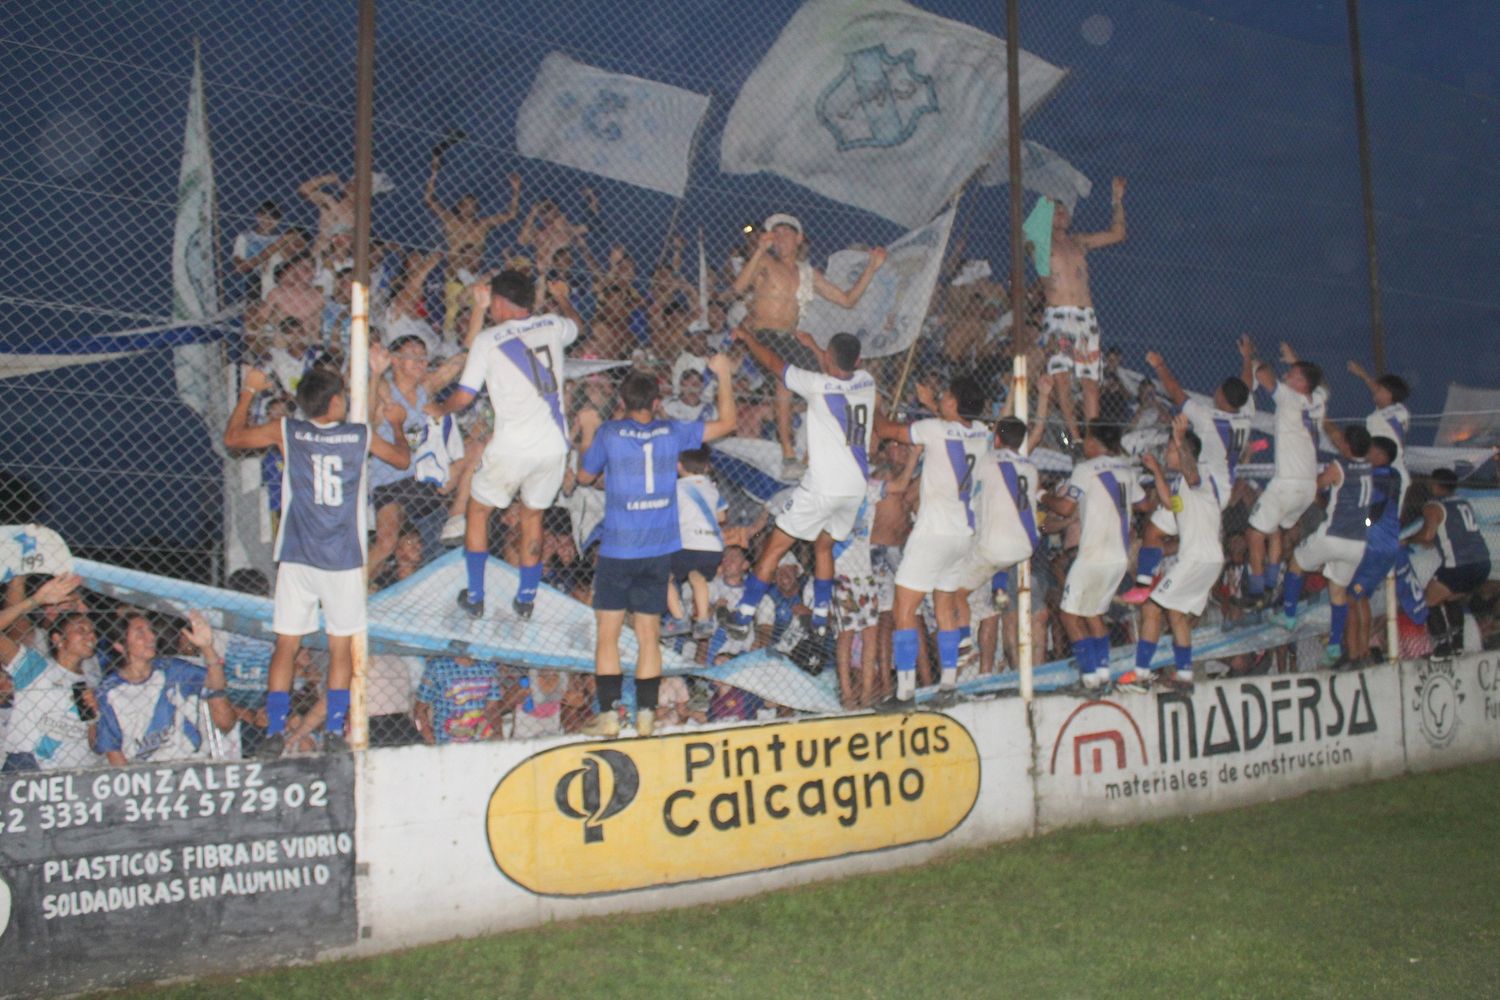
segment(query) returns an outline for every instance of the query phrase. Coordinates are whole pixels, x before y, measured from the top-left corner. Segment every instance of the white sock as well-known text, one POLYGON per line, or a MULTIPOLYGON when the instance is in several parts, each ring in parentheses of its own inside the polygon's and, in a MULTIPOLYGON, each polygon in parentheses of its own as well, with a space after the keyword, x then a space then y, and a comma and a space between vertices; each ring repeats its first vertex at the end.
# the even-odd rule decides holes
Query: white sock
POLYGON ((941 670, 940 686, 947 688, 955 687, 957 682, 957 667, 946 667, 941 670))
POLYGON ((903 700, 909 700, 915 697, 915 670, 897 670, 897 698, 903 700))

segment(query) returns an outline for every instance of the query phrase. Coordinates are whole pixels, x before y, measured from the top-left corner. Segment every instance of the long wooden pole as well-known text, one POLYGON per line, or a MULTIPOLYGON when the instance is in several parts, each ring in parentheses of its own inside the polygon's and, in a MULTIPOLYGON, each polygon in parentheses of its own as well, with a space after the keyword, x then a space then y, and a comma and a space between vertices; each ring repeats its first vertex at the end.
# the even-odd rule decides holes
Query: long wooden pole
MULTIPOLYGON (((350 380, 350 412, 354 421, 368 422, 369 376, 369 309, 372 175, 373 159, 372 138, 375 41, 375 0, 360 0, 358 26, 354 178, 355 182, 354 275, 351 295, 350 380)), ((353 670, 350 689, 349 741, 352 749, 362 750, 368 747, 367 656, 367 634, 362 630, 352 640, 353 670)))
MULTIPOLYGON (((1010 297, 1012 312, 1012 348, 1013 356, 1012 391, 1015 404, 1013 412, 1024 423, 1029 422, 1027 357, 1030 345, 1027 333, 1023 219, 1024 196, 1021 157, 1022 146, 1019 71, 1020 51, 1017 0, 1007 0, 1007 25, 1006 29, 1009 181, 1011 246, 1010 297)), ((1017 567, 1017 649, 1020 695, 1029 704, 1034 694, 1030 562, 1024 559, 1017 567)))
POLYGON ((1362 189, 1362 201, 1370 298, 1371 344, 1376 375, 1384 374, 1387 370, 1377 243, 1370 147, 1367 121, 1358 19, 1358 0, 1347 0, 1347 11, 1360 170, 1362 189))

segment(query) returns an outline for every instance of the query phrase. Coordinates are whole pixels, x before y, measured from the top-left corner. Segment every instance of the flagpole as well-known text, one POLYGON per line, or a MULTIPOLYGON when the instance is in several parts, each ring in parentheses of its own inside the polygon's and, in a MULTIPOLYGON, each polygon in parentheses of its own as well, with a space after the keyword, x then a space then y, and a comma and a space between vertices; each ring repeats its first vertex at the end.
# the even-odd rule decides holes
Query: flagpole
MULTIPOLYGON (((373 90, 375 44, 375 0, 360 0, 358 22, 356 111, 355 123, 354 205, 354 274, 351 292, 350 373, 350 415, 355 422, 368 423, 369 375, 368 365, 371 213, 373 90)), ((368 638, 366 631, 362 630, 352 638, 353 670, 350 685, 349 741, 352 749, 361 750, 368 748, 368 706, 366 689, 368 638)), ((361 587, 360 601, 366 600, 361 587)))
MULTIPOLYGON (((1023 193, 1019 60, 1020 56, 1017 0, 1006 0, 1007 84, 1011 259, 1010 291, 1013 368, 1011 389, 1015 416, 1024 423, 1028 423, 1029 399, 1027 360, 1030 346, 1025 319, 1026 301, 1023 233, 1022 229, 1023 193)), ((1017 585, 1017 650, 1020 696, 1028 705, 1034 696, 1031 575, 1029 559, 1018 564, 1017 585)), ((1027 443, 1023 440, 1022 453, 1027 452, 1027 443)))

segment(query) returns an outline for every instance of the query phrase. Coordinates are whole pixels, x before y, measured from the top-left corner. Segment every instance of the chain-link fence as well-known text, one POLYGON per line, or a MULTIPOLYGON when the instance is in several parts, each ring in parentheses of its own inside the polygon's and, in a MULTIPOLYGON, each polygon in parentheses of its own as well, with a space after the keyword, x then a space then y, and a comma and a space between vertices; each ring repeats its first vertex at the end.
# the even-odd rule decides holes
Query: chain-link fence
MULTIPOLYGON (((1086 421, 1114 425, 1146 450, 1163 442, 1171 403, 1145 358, 1157 350, 1185 388, 1205 394, 1242 367, 1234 340, 1249 331, 1268 360, 1284 338, 1329 373, 1332 415, 1362 419, 1371 402, 1344 362, 1369 359, 1369 302, 1348 49, 1288 41, 1157 2, 1021 4, 1028 287, 1011 290, 1001 4, 934 3, 928 13, 897 4, 777 3, 748 10, 689 3, 509 5, 381 0, 376 49, 371 337, 396 358, 374 382, 376 401, 403 403, 412 470, 373 467, 369 546, 372 742, 572 733, 593 713, 591 597, 605 495, 571 473, 600 423, 620 415, 619 382, 631 369, 656 373, 670 418, 714 418, 713 351, 732 353, 736 425, 712 450, 702 531, 725 551, 703 586, 673 592, 659 722, 674 724, 864 707, 890 693, 893 572, 919 499, 905 448, 879 445, 871 458, 878 489, 861 512, 872 557, 840 556, 833 636, 810 629, 812 547, 795 545, 742 640, 721 627, 807 457, 807 411, 728 334, 736 325, 827 337, 857 329, 881 394, 903 420, 924 415, 915 388, 970 374, 985 392, 985 419, 1006 413, 1014 353, 1030 350, 1037 458, 1050 487, 1066 475, 1086 421), (421 412, 459 379, 475 286, 500 269, 522 269, 581 315, 560 402, 574 451, 560 496, 541 521, 542 592, 529 622, 511 616, 523 533, 514 508, 489 524, 488 614, 474 622, 459 609, 468 490, 495 422, 484 394, 447 429, 421 412), (778 212, 795 218, 803 255, 827 280, 765 263, 763 223, 778 212), (871 247, 890 251, 851 310, 830 301, 866 284, 871 247)), ((273 380, 251 407, 252 424, 297 415, 295 390, 309 370, 342 367, 350 326, 355 4, 164 2, 131 6, 19 4, 0 29, 7 87, 0 253, 0 401, 13 429, 0 440, 5 523, 46 523, 84 558, 97 650, 61 652, 52 612, 26 640, 96 682, 132 663, 129 609, 208 609, 227 674, 236 748, 253 753, 262 727, 282 471, 275 452, 225 451, 220 441, 246 365, 273 380)), ((1495 199, 1484 100, 1372 65, 1368 67, 1390 369, 1409 374, 1418 435, 1448 373, 1463 371, 1464 340, 1428 334, 1494 323, 1495 199)), ((974 598, 959 678, 975 691, 1005 687, 1016 660, 1015 613, 986 589, 974 598)), ((1056 519, 1035 562, 1037 661, 1070 654, 1055 612, 1072 553, 1056 519)), ((317 735, 326 645, 314 637, 296 669, 293 731, 317 735)), ((1231 618, 1249 491, 1225 511, 1230 570, 1206 621, 1231 618)), ((199 655, 196 630, 179 617, 152 619, 157 650, 199 655)), ((58 677, 62 732, 98 713, 58 677)), ((919 678, 937 679, 937 623, 924 611, 919 678)), ((229 721, 211 700, 182 712, 201 736, 229 721)), ((1110 622, 1115 647, 1134 639, 1134 614, 1122 606, 1110 622)), ((17 693, 8 750, 34 738, 17 693)), ((1224 655, 1232 669, 1260 669, 1263 654, 1224 655)), ((792 337, 764 341, 803 359, 792 337)))

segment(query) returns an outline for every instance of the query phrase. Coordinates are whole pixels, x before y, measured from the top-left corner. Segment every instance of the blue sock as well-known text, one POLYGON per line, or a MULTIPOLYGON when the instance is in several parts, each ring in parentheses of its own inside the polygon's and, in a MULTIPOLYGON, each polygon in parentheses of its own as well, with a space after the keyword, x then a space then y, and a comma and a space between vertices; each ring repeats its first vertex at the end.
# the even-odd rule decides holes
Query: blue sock
POLYGON ((1249 593, 1253 596, 1258 596, 1264 593, 1266 590, 1265 574, 1256 574, 1252 572, 1247 577, 1249 593))
POLYGON ((1272 564, 1266 567, 1265 575, 1265 586, 1267 590, 1274 590, 1277 584, 1279 577, 1281 568, 1279 564, 1272 564))
POLYGON ((467 595, 469 603, 480 603, 485 597, 484 573, 488 558, 488 551, 473 552, 466 549, 464 554, 467 574, 467 595))
POLYGON ((518 568, 520 580, 515 600, 526 605, 535 602, 542 575, 542 568, 540 564, 529 566, 524 565, 518 568))
POLYGON ((991 585, 992 591, 1003 591, 1008 590, 1009 582, 1009 575, 1008 571, 1003 570, 994 574, 992 578, 991 585))
POLYGON ((1192 647, 1178 645, 1174 642, 1173 647, 1174 664, 1178 673, 1190 673, 1192 662, 1192 647))
POLYGON ((1342 605, 1332 605, 1331 610, 1329 645, 1343 646, 1344 642, 1344 635, 1349 607, 1347 603, 1342 605))
POLYGON ((1073 655, 1077 663, 1080 676, 1085 676, 1093 672, 1092 659, 1092 638, 1087 636, 1077 640, 1073 644, 1073 655))
POLYGON ((827 623, 833 592, 833 580, 814 577, 813 583, 813 602, 812 617, 815 623, 822 624, 827 623))
POLYGON ((1163 549, 1156 547, 1142 547, 1138 554, 1136 579, 1138 583, 1147 584, 1154 578, 1155 571, 1160 564, 1163 554, 1163 549))
POLYGON ((327 693, 326 732, 338 734, 342 733, 349 710, 350 702, 350 692, 347 688, 343 689, 334 689, 330 688, 327 693))
POLYGON ((1283 609, 1286 615, 1295 616, 1298 604, 1304 583, 1304 577, 1297 573, 1288 573, 1284 592, 1283 609))
POLYGON ((1094 671, 1107 671, 1109 667, 1109 648, 1108 639, 1104 637, 1096 637, 1091 640, 1091 658, 1094 671))
POLYGON ((767 592, 770 585, 768 581, 764 581, 752 572, 746 578, 741 602, 735 612, 733 620, 739 625, 748 624, 753 617, 756 609, 767 592))
POLYGON ((290 693, 285 691, 270 691, 267 696, 266 707, 268 718, 266 735, 274 735, 284 733, 290 709, 290 693))
POLYGON ((971 626, 961 626, 958 630, 960 638, 960 643, 971 638, 972 636, 972 630, 971 626))
POLYGON ((908 672, 915 671, 918 653, 919 640, 917 629, 898 629, 893 632, 892 639, 892 645, 893 665, 898 672, 908 672))
POLYGON ((937 634, 937 644, 940 667, 944 669, 956 668, 957 664, 961 637, 959 630, 940 630, 937 634))
POLYGON ((1151 662, 1154 657, 1158 642, 1141 639, 1137 643, 1135 662, 1136 670, 1151 670, 1151 662))

